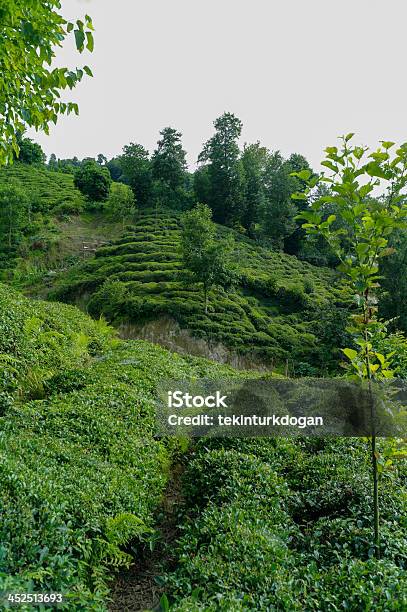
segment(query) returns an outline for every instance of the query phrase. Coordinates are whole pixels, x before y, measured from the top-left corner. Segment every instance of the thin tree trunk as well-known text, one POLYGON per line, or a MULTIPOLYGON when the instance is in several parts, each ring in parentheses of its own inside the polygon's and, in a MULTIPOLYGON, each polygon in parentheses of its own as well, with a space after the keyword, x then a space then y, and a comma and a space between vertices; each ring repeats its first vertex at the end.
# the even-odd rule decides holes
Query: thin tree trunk
POLYGON ((12 208, 10 203, 9 210, 9 224, 8 241, 8 245, 11 249, 12 243, 12 208))
POLYGON ((372 464, 373 488, 373 499, 374 521, 374 539, 375 557, 380 560, 380 544, 379 521, 379 507, 378 484, 378 471, 377 467, 376 444, 376 435, 372 435, 371 442, 372 464))
MULTIPOLYGON (((370 367, 369 349, 366 346, 366 352, 365 359, 367 371, 370 408, 371 430, 371 456, 372 468, 373 490, 373 512, 374 534, 374 547, 376 559, 380 559, 380 543, 379 520, 379 505, 378 482, 378 469, 376 449, 376 418, 375 409, 372 386, 372 377, 370 367)), ((365 342, 368 342, 367 326, 369 321, 370 314, 369 303, 369 291, 366 291, 365 296, 364 318, 365 328, 365 342)))

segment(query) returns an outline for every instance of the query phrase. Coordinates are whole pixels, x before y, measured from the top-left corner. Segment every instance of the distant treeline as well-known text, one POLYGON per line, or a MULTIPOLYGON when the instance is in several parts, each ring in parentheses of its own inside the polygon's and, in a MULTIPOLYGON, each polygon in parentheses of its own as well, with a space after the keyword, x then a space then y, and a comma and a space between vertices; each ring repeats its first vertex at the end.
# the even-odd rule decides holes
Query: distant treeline
POLYGON ((48 167, 54 170, 75 174, 83 164, 92 161, 108 169, 112 180, 129 185, 133 190, 137 206, 143 208, 158 205, 180 210, 187 210, 199 202, 207 205, 212 209, 214 221, 232 227, 238 231, 280 250, 320 264, 332 264, 329 252, 322 244, 310 244, 295 217, 299 213, 298 204, 294 204, 291 198, 293 193, 303 188, 302 181, 291 176, 292 172, 311 168, 303 155, 294 153, 286 160, 279 151, 270 151, 260 143, 246 144, 241 149, 238 144, 242 131, 242 123, 233 113, 225 113, 214 122, 214 134, 204 145, 199 157, 197 171, 190 173, 187 168, 186 152, 182 144, 182 134, 172 127, 162 129, 156 149, 151 155, 142 144, 130 143, 124 147, 121 155, 109 160, 101 153, 96 159, 88 158, 57 159, 54 154, 49 158, 48 167))
MULTIPOLYGON (((170 126, 162 130, 156 147, 152 154, 141 144, 132 142, 124 147, 121 154, 109 160, 101 153, 95 158, 57 159, 53 153, 47 163, 48 169, 73 175, 75 184, 85 196, 89 209, 110 209, 123 217, 135 207, 142 209, 154 207, 185 211, 194 208, 197 203, 205 204, 212 210, 214 222, 228 226, 273 249, 280 250, 316 265, 334 267, 338 263, 326 243, 319 236, 307 236, 296 216, 312 203, 307 200, 293 200, 291 195, 304 189, 303 180, 291 174, 305 170, 313 171, 305 157, 299 153, 293 153, 286 160, 278 150, 272 151, 258 143, 239 145, 243 124, 233 113, 225 113, 214 122, 214 134, 204 145, 198 159, 197 169, 192 173, 187 168, 186 153, 182 143, 182 134, 170 126), (116 190, 112 198, 112 184, 121 183, 131 188, 134 198, 116 190)), ((407 282, 404 271, 407 254, 407 233, 401 230, 391 240, 397 244, 397 255, 388 257, 382 267, 386 267, 386 277, 382 284, 381 308, 383 317, 399 317, 397 327, 407 330, 407 315, 405 311, 407 292, 407 282)), ((40 146, 29 139, 19 138, 20 162, 31 164, 46 164, 46 158, 40 146)), ((326 203, 326 216, 335 215, 334 205, 326 203)), ((329 187, 321 187, 325 195, 329 195, 329 187)), ((346 227, 342 238, 346 241, 346 227)))

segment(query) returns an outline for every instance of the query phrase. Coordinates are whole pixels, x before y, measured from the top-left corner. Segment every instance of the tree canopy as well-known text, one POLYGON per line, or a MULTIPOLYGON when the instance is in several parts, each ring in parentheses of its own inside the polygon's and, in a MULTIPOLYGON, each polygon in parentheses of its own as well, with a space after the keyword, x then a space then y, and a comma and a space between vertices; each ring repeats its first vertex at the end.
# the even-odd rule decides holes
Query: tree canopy
POLYGON ((108 197, 112 181, 108 169, 99 165, 96 161, 88 159, 77 170, 74 177, 74 184, 81 192, 91 200, 97 202, 105 201, 108 197))
POLYGON ((200 163, 207 164, 210 181, 209 202, 207 202, 213 212, 214 220, 221 223, 233 224, 241 221, 243 214, 243 191, 244 175, 238 143, 242 130, 242 122, 233 113, 225 113, 214 122, 215 134, 206 142, 198 159, 200 163))
POLYGON ((74 35, 77 51, 82 52, 85 48, 92 52, 94 45, 92 19, 87 15, 74 23, 67 21, 61 13, 61 0, 0 0, 0 164, 11 163, 15 154, 19 153, 17 135, 29 127, 49 133, 49 123, 56 123, 59 115, 73 112, 78 113, 78 107, 75 102, 61 102, 61 92, 67 88, 73 89, 86 73, 92 75, 89 66, 74 69, 53 67, 55 51, 70 34, 74 35))

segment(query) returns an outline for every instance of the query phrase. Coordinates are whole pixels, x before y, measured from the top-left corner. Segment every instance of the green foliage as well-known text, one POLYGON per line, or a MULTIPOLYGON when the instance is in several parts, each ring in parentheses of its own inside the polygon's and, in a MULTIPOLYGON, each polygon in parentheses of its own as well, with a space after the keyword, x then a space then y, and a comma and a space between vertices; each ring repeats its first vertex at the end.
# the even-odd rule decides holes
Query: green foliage
POLYGON ((214 220, 219 223, 225 223, 231 226, 235 223, 242 221, 244 200, 244 173, 239 151, 238 142, 242 129, 242 123, 233 113, 225 113, 214 122, 215 132, 214 136, 206 142, 200 155, 198 161, 207 164, 210 183, 209 200, 203 202, 209 205, 213 212, 214 220))
POLYGON ((287 610, 310 611, 347 609, 399 611, 407 605, 405 539, 402 526, 406 500, 402 471, 387 476, 388 495, 383 510, 384 531, 387 535, 383 561, 373 560, 368 534, 370 518, 363 511, 366 497, 369 493, 369 458, 362 441, 349 439, 305 439, 296 443, 284 439, 230 438, 200 440, 186 468, 183 487, 186 503, 180 519, 182 532, 177 551, 178 566, 166 574, 166 594, 173 610, 287 610))
POLYGON ((17 244, 29 214, 29 201, 26 192, 15 184, 11 183, 5 186, 0 186, 0 234, 2 246, 10 249, 17 244))
POLYGON ((109 197, 106 203, 105 208, 112 217, 121 219, 124 227, 125 221, 134 215, 136 211, 136 202, 132 191, 130 187, 126 185, 118 183, 112 183, 110 191, 109 197))
POLYGON ((242 160, 245 176, 246 189, 245 190, 245 211, 242 221, 243 225, 248 231, 250 237, 254 238, 256 234, 256 227, 259 221, 260 212, 265 205, 264 176, 268 152, 266 148, 260 146, 260 143, 249 145, 245 145, 242 155, 242 160))
POLYGON ((40 145, 32 141, 32 139, 26 138, 17 137, 17 142, 19 150, 19 154, 15 157, 21 162, 27 164, 31 164, 35 163, 40 164, 44 163, 46 159, 46 156, 40 145))
POLYGON ((155 439, 155 397, 157 376, 172 378, 237 376, 232 369, 189 357, 183 358, 147 343, 112 341, 112 331, 103 320, 93 321, 74 307, 29 300, 0 284, 0 400, 3 406, 0 421, 0 498, 2 513, 0 532, 2 551, 0 562, 0 590, 63 592, 67 599, 66 609, 106 610, 109 579, 114 568, 129 566, 131 558, 128 551, 138 554, 138 546, 154 537, 153 518, 166 484, 170 457, 164 442, 155 439), (42 396, 32 390, 33 370, 37 375, 37 385, 42 384, 42 396))
POLYGON ((32 213, 38 212, 47 213, 52 212, 55 208, 64 206, 79 209, 84 205, 84 199, 80 192, 74 187, 72 175, 64 174, 57 172, 51 172, 44 167, 32 166, 20 163, 16 163, 11 166, 0 169, 0 187, 10 182, 19 184, 29 196, 32 206, 32 213))
POLYGON ((294 232, 295 226, 294 218, 297 211, 292 201, 291 196, 294 191, 298 188, 298 184, 290 175, 291 168, 278 151, 273 153, 269 153, 266 159, 264 170, 264 191, 265 197, 259 210, 260 229, 262 237, 270 243, 274 248, 282 249, 284 244, 284 240, 294 232))
MULTIPOLYGON (((405 194, 407 183, 407 143, 400 146, 392 156, 391 150, 395 143, 385 142, 365 159, 368 149, 350 144, 354 133, 341 138, 341 148, 331 147, 326 148, 326 159, 321 163, 332 172, 330 176, 315 176, 307 169, 293 173, 295 177, 306 182, 305 191, 294 196, 300 200, 313 199, 310 209, 302 211, 300 218, 307 220, 303 227, 308 233, 324 237, 341 263, 338 268, 349 280, 358 309, 352 320, 355 348, 341 349, 349 361, 350 379, 367 380, 370 393, 372 393, 372 380, 394 378, 392 363, 393 352, 386 354, 379 353, 374 344, 375 338, 378 334, 385 338, 386 327, 377 320, 377 300, 374 293, 378 288, 380 260, 395 251, 389 246, 389 237, 395 230, 407 228, 407 208, 405 194), (312 198, 313 191, 322 180, 331 186, 331 194, 312 198), (324 207, 327 203, 335 205, 336 214, 327 215, 324 207), (374 189, 385 188, 385 194, 375 200, 372 196, 374 189), (334 225, 338 218, 340 222, 339 227, 334 225)), ((384 461, 377 449, 377 428, 374 404, 372 398, 371 415, 371 455, 373 478, 373 511, 375 556, 379 560, 381 552, 379 528, 379 491, 378 482, 384 461)))
POLYGON ((407 274, 405 273, 407 264, 407 231, 399 230, 389 237, 389 248, 391 249, 388 256, 380 260, 380 265, 379 272, 382 277, 380 282, 381 286, 379 294, 379 314, 387 320, 392 319, 391 328, 401 330, 407 333, 407 274))
POLYGON ((73 307, 56 304, 47 304, 39 301, 34 316, 31 302, 4 285, 0 285, 0 354, 7 355, 7 361, 3 362, 4 375, 9 382, 6 386, 6 390, 13 390, 21 395, 28 395, 40 392, 47 380, 52 378, 59 370, 85 365, 90 359, 92 355, 105 349, 110 341, 108 333, 99 329, 89 318, 79 313, 73 307))
MULTIPOLYGON (((142 145, 131 143, 123 148, 123 153, 116 161, 121 173, 118 178, 132 188, 136 199, 137 205, 142 208, 150 204, 150 200, 152 193, 152 185, 151 166, 149 158, 149 153, 142 145)), ((113 166, 107 164, 110 168, 113 166)))
POLYGON ((77 189, 90 200, 96 202, 100 202, 104 201, 108 198, 111 184, 112 182, 108 169, 99 165, 93 160, 88 160, 83 162, 81 166, 76 171, 74 177, 74 184, 77 189))
POLYGON ((382 354, 387 355, 392 354, 391 362, 394 373, 397 377, 407 379, 407 340, 404 334, 400 332, 397 332, 393 334, 388 334, 381 331, 376 334, 374 338, 374 344, 377 351, 382 354))
POLYGON ((88 305, 88 310, 91 315, 99 316, 100 315, 106 316, 110 320, 118 320, 123 313, 128 295, 128 290, 126 284, 123 282, 118 280, 106 279, 100 289, 92 297, 88 305))
POLYGON ((146 210, 132 226, 127 228, 123 237, 111 245, 98 249, 96 257, 62 275, 51 295, 52 299, 75 300, 77 295, 90 292, 92 296, 86 299, 89 310, 95 317, 103 313, 112 321, 140 321, 169 314, 195 335, 210 341, 220 342, 241 353, 254 353, 275 366, 289 358, 326 371, 333 371, 339 362, 338 339, 348 338, 345 332, 350 297, 336 282, 334 273, 327 269, 316 268, 293 257, 262 248, 253 241, 231 230, 216 226, 215 241, 218 246, 233 237, 231 257, 237 268, 237 281, 227 293, 223 287, 215 286, 208 293, 208 313, 204 314, 200 284, 184 283, 186 271, 182 263, 180 244, 181 230, 179 214, 161 210, 146 210), (333 313, 341 306, 341 316, 337 320, 333 313), (314 288, 311 293, 305 291, 307 286, 314 288), (110 285, 106 279, 120 283, 110 285))
POLYGON ((232 284, 234 277, 234 272, 230 260, 230 256, 233 246, 231 242, 220 242, 215 240, 216 227, 212 220, 211 210, 207 206, 198 204, 194 209, 184 214, 181 219, 182 227, 181 240, 182 260, 185 268, 192 278, 192 282, 202 283, 204 292, 205 314, 208 310, 208 292, 216 285, 226 287, 232 284))
POLYGON ((59 68, 51 67, 57 48, 62 46, 65 39, 73 32, 78 51, 82 52, 85 47, 91 52, 94 48, 91 17, 85 16, 85 23, 78 19, 75 24, 66 21, 60 13, 61 5, 60 0, 53 0, 43 3, 32 0, 3 0, 0 9, 0 36, 2 43, 0 50, 0 165, 12 161, 15 154, 19 154, 17 136, 28 126, 43 130, 48 134, 50 122, 56 123, 59 115, 64 113, 79 112, 76 103, 60 101, 61 90, 74 88, 81 80, 85 72, 91 74, 90 69, 86 66, 82 69, 71 70, 63 67, 59 68))
POLYGON ((173 190, 183 186, 185 181, 186 167, 186 153, 183 149, 181 139, 183 134, 170 127, 164 128, 160 133, 162 137, 157 144, 157 148, 152 155, 151 162, 152 175, 155 180, 160 181, 164 183, 173 190))

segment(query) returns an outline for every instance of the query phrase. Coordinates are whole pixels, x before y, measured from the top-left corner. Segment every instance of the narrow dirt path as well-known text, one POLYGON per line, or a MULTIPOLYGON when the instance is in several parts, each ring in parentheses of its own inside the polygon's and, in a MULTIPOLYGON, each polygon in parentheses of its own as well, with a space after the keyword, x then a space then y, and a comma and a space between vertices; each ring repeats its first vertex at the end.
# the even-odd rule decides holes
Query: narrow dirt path
POLYGON ((153 610, 159 610, 159 605, 163 590, 154 579, 161 574, 163 565, 169 568, 175 563, 174 550, 173 544, 178 536, 177 522, 178 510, 182 501, 181 492, 181 484, 182 466, 177 465, 172 468, 172 474, 167 486, 162 506, 158 512, 157 521, 157 528, 159 539, 153 551, 146 549, 140 559, 137 559, 130 569, 119 574, 112 586, 111 595, 112 600, 109 606, 109 612, 143 612, 153 610))

